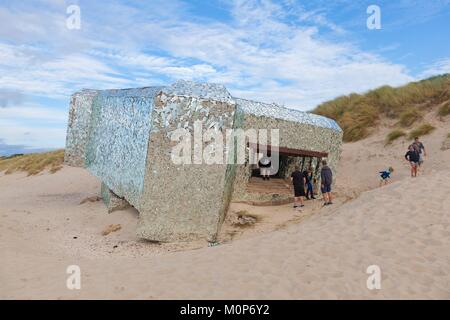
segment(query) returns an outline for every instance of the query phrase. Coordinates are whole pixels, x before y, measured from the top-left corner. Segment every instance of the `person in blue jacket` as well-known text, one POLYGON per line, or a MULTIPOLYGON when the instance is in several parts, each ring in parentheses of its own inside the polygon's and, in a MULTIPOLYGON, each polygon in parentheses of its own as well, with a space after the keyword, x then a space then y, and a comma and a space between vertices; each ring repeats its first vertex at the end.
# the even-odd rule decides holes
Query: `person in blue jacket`
POLYGON ((391 174, 394 170, 393 167, 389 167, 388 170, 382 171, 379 172, 380 176, 380 187, 387 184, 390 180, 391 178, 391 174))

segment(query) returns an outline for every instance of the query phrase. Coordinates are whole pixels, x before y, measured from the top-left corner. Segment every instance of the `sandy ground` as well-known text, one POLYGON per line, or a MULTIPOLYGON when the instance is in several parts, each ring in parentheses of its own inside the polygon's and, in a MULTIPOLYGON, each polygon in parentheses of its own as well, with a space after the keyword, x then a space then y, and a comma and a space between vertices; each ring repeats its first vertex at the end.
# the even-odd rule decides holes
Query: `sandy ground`
MULTIPOLYGON (((354 197, 364 191, 372 189, 377 187, 379 183, 378 176, 378 172, 386 169, 391 165, 395 170, 392 181, 399 181, 406 178, 410 175, 408 162, 404 160, 404 156, 412 140, 405 138, 400 138, 390 145, 385 146, 385 139, 388 133, 393 129, 389 127, 393 122, 385 121, 383 125, 377 129, 377 132, 368 138, 354 143, 347 143, 343 145, 337 178, 338 187, 337 191, 342 195, 354 197)), ((441 152, 442 143, 450 132, 450 121, 449 117, 443 121, 436 119, 435 114, 436 110, 424 116, 424 121, 429 123, 436 127, 435 131, 428 135, 421 137, 421 140, 424 144, 428 152, 428 156, 425 163, 422 173, 426 173, 432 170, 445 170, 450 168, 450 157, 448 152, 441 152)))
POLYGON ((417 179, 409 178, 408 164, 402 160, 408 141, 400 140, 384 148, 385 129, 367 140, 344 145, 337 181, 337 197, 335 205, 322 208, 319 200, 307 202, 306 210, 298 211, 287 205, 272 207, 254 207, 243 204, 231 204, 229 215, 242 209, 258 217, 258 223, 246 228, 232 226, 228 220, 220 235, 221 245, 208 248, 205 242, 159 244, 137 239, 134 234, 138 213, 133 209, 108 213, 101 201, 79 204, 85 198, 99 195, 100 182, 81 168, 65 168, 58 173, 27 177, 23 174, 0 175, 0 298, 51 299, 105 298, 122 299, 217 299, 221 298, 284 299, 315 299, 450 298, 450 150, 440 151, 440 145, 450 129, 449 121, 436 124, 439 129, 422 139, 430 154, 424 170, 417 179), (66 267, 77 264, 81 269, 81 290, 69 290, 66 286, 66 267), (381 290, 367 289, 367 266, 376 265, 381 268, 381 290), (392 184, 379 189, 377 172, 391 165, 396 169, 392 184), (122 228, 104 237, 101 233, 109 224, 120 224, 122 228))

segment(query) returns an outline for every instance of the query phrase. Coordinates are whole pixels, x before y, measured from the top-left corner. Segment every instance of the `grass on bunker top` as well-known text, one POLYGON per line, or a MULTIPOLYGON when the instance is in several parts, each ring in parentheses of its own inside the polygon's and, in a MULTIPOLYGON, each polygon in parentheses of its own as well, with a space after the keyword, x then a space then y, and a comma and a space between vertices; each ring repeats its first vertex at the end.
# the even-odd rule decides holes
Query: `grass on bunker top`
POLYGON ((54 173, 61 169, 64 161, 64 150, 56 150, 56 151, 41 153, 35 153, 22 155, 18 155, 7 157, 0 158, 0 172, 5 172, 5 174, 9 174, 22 171, 27 172, 28 176, 35 175, 48 169, 52 173, 54 173))
MULTIPOLYGON (((313 113, 325 116, 336 120, 344 132, 344 141, 348 142, 361 140, 369 136, 374 128, 378 125, 379 121, 384 118, 394 119, 398 119, 398 124, 404 127, 412 126, 422 119, 422 113, 433 107, 445 102, 450 100, 450 73, 407 84, 407 85, 395 88, 386 85, 363 94, 359 94, 353 93, 349 95, 339 97, 330 101, 324 102, 312 111, 313 113)), ((442 116, 450 112, 449 107, 444 104, 438 114, 442 116)))

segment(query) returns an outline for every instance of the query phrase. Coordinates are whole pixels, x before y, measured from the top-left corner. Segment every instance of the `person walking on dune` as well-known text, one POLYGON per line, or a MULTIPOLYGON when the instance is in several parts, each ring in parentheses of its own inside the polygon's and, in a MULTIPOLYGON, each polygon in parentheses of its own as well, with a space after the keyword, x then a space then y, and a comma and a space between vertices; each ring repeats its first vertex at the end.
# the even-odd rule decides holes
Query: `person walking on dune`
POLYGON ((328 166, 326 160, 322 160, 321 179, 321 191, 323 195, 324 203, 324 205, 330 205, 333 203, 332 200, 331 188, 332 182, 332 175, 333 177, 332 171, 328 166))
POLYGON ((392 167, 389 167, 388 170, 383 171, 379 172, 380 176, 380 187, 384 185, 387 185, 391 178, 391 175, 394 170, 392 167))
POLYGON ((418 165, 419 167, 423 164, 425 156, 426 157, 427 156, 426 151, 426 150, 423 143, 419 140, 419 137, 415 137, 413 142, 412 145, 416 151, 419 155, 419 160, 418 165))
POLYGON ((410 162, 411 168, 411 177, 416 177, 417 175, 417 169, 419 162, 420 158, 419 154, 412 144, 411 146, 410 144, 408 152, 405 155, 405 159, 410 162))

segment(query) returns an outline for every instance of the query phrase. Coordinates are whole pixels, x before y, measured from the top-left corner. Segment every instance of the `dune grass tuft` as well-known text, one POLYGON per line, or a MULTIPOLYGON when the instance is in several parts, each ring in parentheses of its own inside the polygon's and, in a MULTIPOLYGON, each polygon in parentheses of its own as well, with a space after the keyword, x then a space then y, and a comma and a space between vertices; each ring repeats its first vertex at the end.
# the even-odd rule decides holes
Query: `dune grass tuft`
POLYGON ((420 110, 425 109, 444 102, 450 99, 450 74, 446 74, 411 83, 404 86, 396 88, 385 86, 372 90, 364 94, 352 94, 340 97, 323 103, 313 110, 312 113, 322 115, 336 120, 344 131, 344 141, 356 141, 364 138, 370 135, 371 129, 377 126, 379 118, 385 117, 392 119, 397 119, 402 126, 407 127, 411 125, 422 117, 420 110))
POLYGON ((409 127, 413 125, 414 123, 422 118, 422 115, 417 108, 410 108, 400 113, 399 118, 399 124, 403 127, 409 127))
POLYGON ((386 145, 390 144, 397 139, 401 137, 406 135, 406 133, 402 130, 398 129, 394 129, 387 135, 386 140, 386 145))
POLYGON ((444 116, 450 115, 450 101, 448 101, 442 105, 439 109, 438 111, 438 115, 441 117, 446 117, 444 116))
POLYGON ((38 174, 44 170, 48 170, 52 173, 54 173, 61 169, 64 161, 64 150, 59 150, 55 151, 42 153, 37 153, 22 155, 17 155, 9 157, 4 157, 0 159, 0 172, 5 171, 5 174, 9 174, 20 171, 27 172, 28 176, 38 174))
POLYGON ((419 137, 431 133, 434 129, 435 131, 435 127, 428 123, 425 123, 413 130, 409 133, 409 138, 412 139, 415 137, 419 137))

